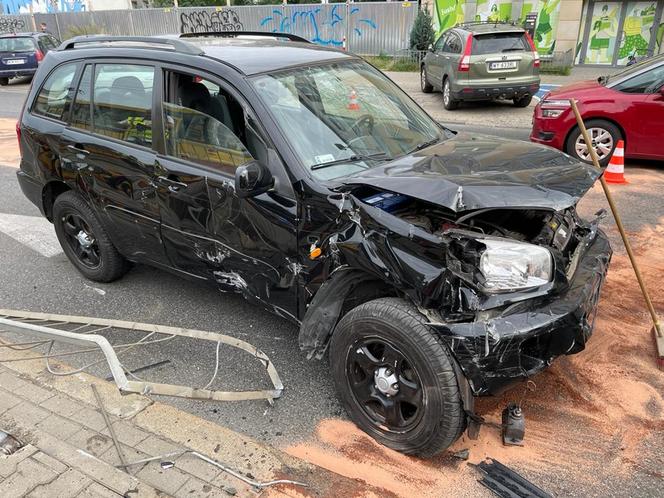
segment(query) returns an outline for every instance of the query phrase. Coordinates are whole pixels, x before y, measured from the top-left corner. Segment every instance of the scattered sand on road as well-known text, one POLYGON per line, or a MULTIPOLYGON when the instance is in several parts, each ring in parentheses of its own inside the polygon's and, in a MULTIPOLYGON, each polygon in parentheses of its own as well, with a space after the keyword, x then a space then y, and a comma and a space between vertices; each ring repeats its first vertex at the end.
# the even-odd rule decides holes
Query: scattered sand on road
POLYGON ((15 127, 16 125, 16 120, 4 118, 0 118, 0 165, 19 167, 20 157, 15 127))
MULTIPOLYGON (((650 320, 630 264, 623 247, 613 244, 615 252, 601 298, 593 336, 582 353, 558 359, 551 368, 534 378, 538 388, 525 402, 527 424, 525 447, 504 447, 496 429, 484 427, 477 441, 469 441, 465 435, 447 452, 431 461, 404 456, 379 445, 349 422, 323 419, 313 440, 291 446, 287 451, 297 457, 384 490, 386 494, 404 497, 421 496, 475 496, 482 491, 475 483, 478 476, 474 470, 450 455, 468 447, 472 464, 491 456, 539 481, 547 480, 548 491, 561 495, 577 494, 583 489, 597 490, 610 487, 614 479, 638 481, 637 471, 658 479, 664 478, 662 457, 657 438, 664 432, 664 374, 657 369, 650 320)), ((664 217, 654 226, 650 225, 631 235, 631 240, 656 308, 664 313, 664 217)), ((501 411, 508 402, 522 397, 523 387, 518 387, 500 397, 480 399, 475 409, 488 420, 499 423, 501 411)), ((654 171, 645 175, 661 188, 662 177, 654 171)), ((606 231, 615 232, 615 226, 607 220, 606 231)))

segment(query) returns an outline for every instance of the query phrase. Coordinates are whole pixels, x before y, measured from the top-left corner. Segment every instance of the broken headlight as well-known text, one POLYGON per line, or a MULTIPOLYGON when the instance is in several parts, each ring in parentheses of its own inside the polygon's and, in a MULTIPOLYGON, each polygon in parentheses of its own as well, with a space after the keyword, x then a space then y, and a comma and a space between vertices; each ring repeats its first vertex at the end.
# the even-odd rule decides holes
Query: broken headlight
POLYGON ((545 248, 531 244, 491 239, 480 240, 486 247, 480 258, 480 271, 484 279, 483 286, 487 292, 500 292, 521 290, 540 286, 549 282, 552 277, 553 268, 552 257, 549 251, 545 248))

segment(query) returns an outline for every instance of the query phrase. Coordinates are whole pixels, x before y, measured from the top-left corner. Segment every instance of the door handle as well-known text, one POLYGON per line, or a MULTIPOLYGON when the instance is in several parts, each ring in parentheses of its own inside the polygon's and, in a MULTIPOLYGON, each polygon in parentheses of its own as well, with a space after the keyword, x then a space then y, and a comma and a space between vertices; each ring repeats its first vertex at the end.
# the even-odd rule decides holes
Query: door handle
POLYGON ((73 145, 71 144, 67 146, 67 149, 72 152, 79 156, 86 156, 90 153, 81 145, 79 144, 73 145))
POLYGON ((158 176, 157 179, 158 183, 162 185, 167 187, 169 191, 174 192, 178 192, 182 189, 188 187, 188 184, 179 181, 165 176, 158 176))

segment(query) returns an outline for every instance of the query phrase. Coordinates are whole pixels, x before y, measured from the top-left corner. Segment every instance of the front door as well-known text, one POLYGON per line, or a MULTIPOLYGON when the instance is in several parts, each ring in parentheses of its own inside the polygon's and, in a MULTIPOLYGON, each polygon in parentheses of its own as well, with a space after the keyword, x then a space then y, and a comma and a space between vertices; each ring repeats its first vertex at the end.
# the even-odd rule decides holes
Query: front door
POLYGON ((265 138, 256 127, 250 111, 228 86, 210 78, 173 69, 164 71, 164 98, 161 104, 164 142, 163 153, 158 156, 154 179, 160 204, 164 245, 173 266, 181 271, 213 281, 224 291, 239 292, 249 299, 260 303, 289 318, 296 315, 298 275, 295 203, 292 196, 278 190, 248 199, 240 199, 235 193, 234 176, 237 167, 256 159, 273 168, 277 168, 266 144, 265 138))
POLYGON ((154 66, 129 63, 104 63, 85 65, 76 93, 69 123, 62 136, 62 154, 75 168, 84 184, 91 201, 119 251, 129 259, 163 264, 167 262, 161 241, 159 211, 152 175, 156 155, 152 148, 152 121, 154 66))

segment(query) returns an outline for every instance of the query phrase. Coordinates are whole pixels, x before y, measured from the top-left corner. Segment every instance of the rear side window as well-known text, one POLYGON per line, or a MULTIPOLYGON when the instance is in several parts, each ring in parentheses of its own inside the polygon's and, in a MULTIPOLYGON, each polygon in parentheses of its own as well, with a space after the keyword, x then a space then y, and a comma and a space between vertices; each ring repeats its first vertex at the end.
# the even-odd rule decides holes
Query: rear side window
POLYGON ((0 52, 30 52, 35 51, 35 44, 32 38, 22 37, 16 38, 0 38, 0 52))
POLYGON ((129 64, 96 64, 93 95, 93 122, 94 132, 138 145, 150 147, 152 143, 152 97, 154 77, 154 67, 129 64))
POLYGON ((74 89, 73 84, 74 78, 78 65, 77 63, 70 63, 59 67, 52 72, 47 78, 38 95, 32 110, 33 114, 41 115, 62 121, 63 116, 71 102, 74 89))
POLYGON ((74 127, 87 130, 91 130, 91 86, 93 65, 87 65, 84 70, 76 93, 72 107, 71 120, 71 125, 74 127))
POLYGON ((517 52, 530 51, 529 44, 524 33, 493 33, 491 34, 474 35, 473 39, 472 52, 473 55, 483 55, 500 53, 517 52))

